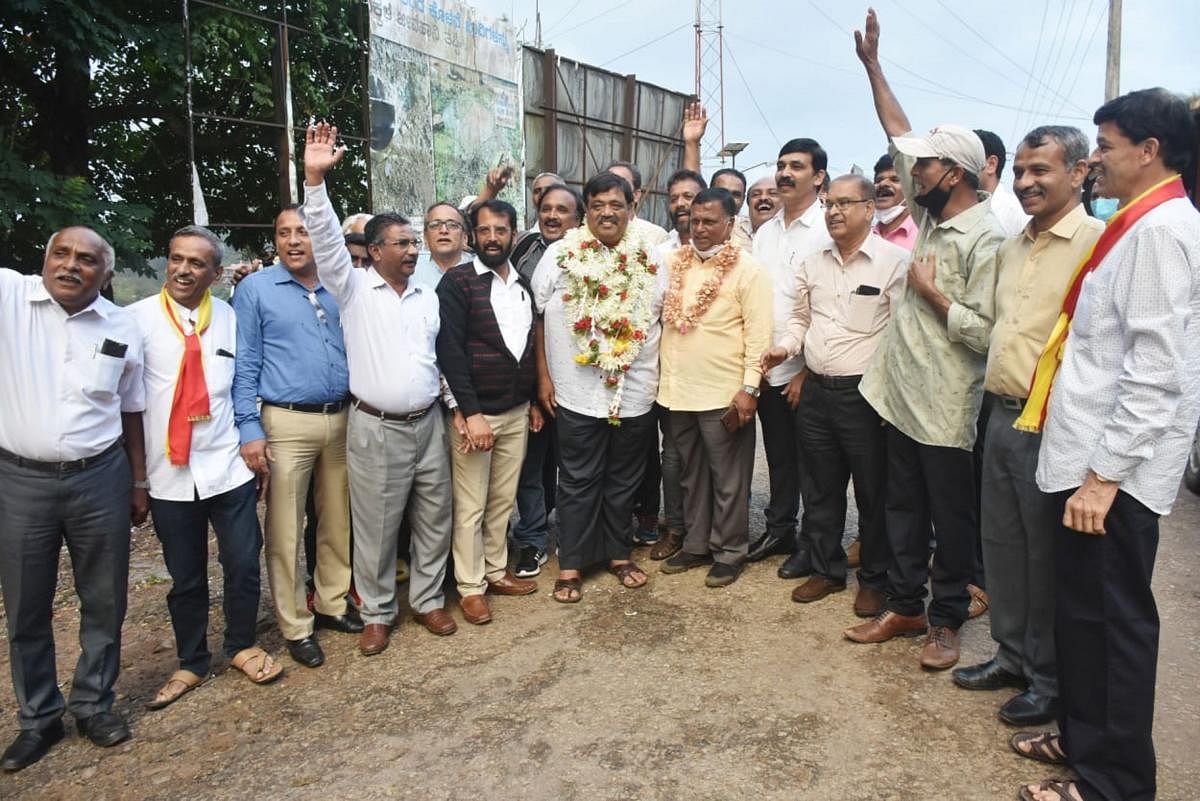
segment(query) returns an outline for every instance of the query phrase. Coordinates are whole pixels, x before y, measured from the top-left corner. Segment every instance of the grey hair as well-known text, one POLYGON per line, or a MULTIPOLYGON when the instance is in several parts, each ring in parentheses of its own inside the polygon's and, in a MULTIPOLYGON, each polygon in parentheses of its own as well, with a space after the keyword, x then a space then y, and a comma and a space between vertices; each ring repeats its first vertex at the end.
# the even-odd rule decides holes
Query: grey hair
POLYGON ((373 215, 366 213, 357 213, 349 216, 345 219, 342 225, 342 231, 343 235, 350 234, 354 226, 360 223, 364 226, 371 219, 373 215))
POLYGON ((873 182, 864 175, 856 174, 846 174, 833 179, 829 186, 838 183, 850 183, 858 188, 864 199, 875 200, 875 186, 873 182))
POLYGON ((1021 144, 1031 148, 1035 148, 1047 144, 1046 139, 1052 139, 1063 147, 1065 163, 1068 170, 1081 160, 1087 161, 1090 150, 1088 139, 1077 127, 1057 125, 1047 125, 1033 128, 1023 139, 1021 144))
POLYGON ((110 273, 114 271, 115 267, 115 251, 111 244, 102 236, 92 228, 85 226, 67 226, 54 232, 47 241, 45 248, 48 255, 51 246, 55 238, 64 230, 68 228, 77 227, 90 231, 101 241, 101 262, 105 269, 110 273))
POLYGON ((545 177, 553 177, 559 183, 563 183, 563 179, 557 174, 552 172, 542 172, 537 175, 533 180, 534 184, 535 183, 545 177))
POLYGON ((220 267, 223 261, 224 253, 224 247, 222 241, 211 231, 204 227, 196 225, 189 225, 176 230, 172 235, 171 240, 180 237, 198 237, 204 239, 212 247, 216 260, 215 266, 220 267))

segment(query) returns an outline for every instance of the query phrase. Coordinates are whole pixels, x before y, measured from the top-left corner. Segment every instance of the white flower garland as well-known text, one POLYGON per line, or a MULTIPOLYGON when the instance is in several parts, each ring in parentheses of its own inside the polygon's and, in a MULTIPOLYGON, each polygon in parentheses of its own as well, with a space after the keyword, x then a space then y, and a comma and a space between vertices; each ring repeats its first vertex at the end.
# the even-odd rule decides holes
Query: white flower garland
POLYGON ((657 266, 650 259, 640 240, 626 234, 615 247, 608 247, 595 238, 585 225, 568 232, 563 238, 557 261, 566 278, 566 292, 562 295, 578 351, 574 358, 576 364, 593 366, 603 374, 605 386, 614 392, 608 408, 609 423, 620 425, 619 411, 626 373, 639 354, 647 338, 657 266))

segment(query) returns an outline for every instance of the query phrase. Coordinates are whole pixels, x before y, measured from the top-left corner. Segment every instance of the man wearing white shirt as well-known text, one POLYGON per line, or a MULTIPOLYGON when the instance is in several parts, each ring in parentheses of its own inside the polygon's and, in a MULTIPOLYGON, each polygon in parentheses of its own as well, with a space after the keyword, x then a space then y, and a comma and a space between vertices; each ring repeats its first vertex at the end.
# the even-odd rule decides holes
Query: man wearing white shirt
MULTIPOLYGON (((753 256, 771 275, 773 287, 773 346, 781 343, 796 299, 796 273, 805 258, 831 244, 817 193, 826 178, 827 156, 820 144, 809 138, 791 139, 781 148, 776 166, 776 181, 781 207, 778 213, 759 228, 754 237, 753 256)), ((799 355, 787 359, 767 373, 758 408, 768 466, 771 499, 765 509, 766 531, 750 548, 748 561, 757 561, 776 553, 792 554, 778 570, 782 578, 797 578, 810 573, 809 554, 796 540, 797 517, 808 474, 799 456, 796 415, 805 374, 803 357, 799 355)))
POLYGON ((217 237, 203 227, 191 226, 178 230, 169 243, 164 287, 159 294, 143 299, 129 307, 141 333, 145 362, 144 457, 134 459, 135 466, 144 459, 150 486, 150 508, 172 584, 167 601, 175 637, 179 667, 148 705, 153 709, 164 707, 200 684, 209 675, 211 656, 207 642, 209 600, 208 569, 208 527, 214 528, 224 579, 225 655, 255 683, 267 683, 282 674, 282 668, 254 643, 260 595, 259 556, 263 539, 255 505, 266 480, 260 481, 242 459, 232 400, 236 342, 236 318, 231 306, 212 296, 209 287, 221 274, 222 245, 217 237))
POLYGON ((1152 801, 1156 796, 1156 759, 1152 736, 1160 622, 1151 583, 1159 539, 1159 517, 1172 511, 1200 410, 1200 215, 1187 198, 1181 174, 1191 167, 1198 132, 1186 102, 1162 89, 1148 89, 1117 97, 1096 110, 1097 147, 1091 158, 1107 193, 1120 199, 1120 212, 1111 218, 1068 290, 1062 316, 1043 351, 1019 425, 1033 431, 1045 419, 1036 475, 1037 485, 1055 500, 1055 638, 1060 699, 1059 734, 1027 735, 1023 755, 1055 753, 1078 775, 1075 781, 1050 780, 1022 788, 1022 796, 1037 801, 1152 801))
POLYGON ((986 157, 986 169, 979 177, 981 189, 991 194, 991 210, 1006 237, 1012 237, 1022 232, 1030 220, 1030 216, 1025 213, 1019 201, 1008 186, 1002 179, 1002 174, 1006 160, 1006 151, 1003 142, 997 134, 983 129, 975 129, 974 133, 979 137, 984 146, 986 157))
POLYGON ((138 420, 144 406, 141 341, 131 315, 99 296, 100 288, 113 275, 113 248, 91 229, 71 226, 55 233, 47 244, 42 276, 26 276, 0 268, 0 384, 4 389, 4 407, 0 422, 0 554, 0 586, 3 592, 10 662, 20 733, 0 758, 0 770, 17 771, 39 760, 64 734, 61 717, 68 706, 80 731, 98 745, 113 746, 130 736, 125 722, 112 711, 114 686, 120 667, 120 636, 126 608, 130 520, 140 524, 147 514, 144 489, 132 491, 135 478, 144 487, 145 472, 132 473, 127 451, 141 449, 138 420), (80 600, 80 652, 67 703, 58 689, 52 619, 60 552, 64 539, 71 551, 75 590, 80 600), (123 450, 122 430, 129 432, 123 450))
POLYGON ((517 219, 515 207, 493 198, 471 211, 477 254, 473 262, 450 269, 437 288, 442 321, 437 340, 437 357, 465 422, 465 433, 455 426, 449 428, 454 506, 453 556, 461 607, 466 621, 479 625, 492 620, 484 592, 506 595, 527 595, 536 591, 537 583, 514 576, 508 569, 507 533, 529 431, 542 428, 542 416, 536 405, 531 406, 537 383, 532 331, 533 306, 530 288, 509 261, 517 219))
POLYGON ((353 558, 355 585, 361 598, 364 629, 358 646, 365 656, 386 650, 398 610, 395 573, 398 529, 407 504, 412 534, 409 601, 417 620, 434 634, 452 634, 457 625, 445 610, 442 588, 451 538, 451 522, 446 503, 452 492, 446 433, 437 401, 440 388, 435 345, 440 326, 439 305, 435 292, 412 281, 420 242, 406 218, 388 212, 374 217, 365 230, 374 266, 366 271, 353 269, 324 185, 324 175, 340 160, 345 150, 336 146, 337 128, 323 123, 307 127, 304 161, 306 199, 302 211, 309 232, 320 280, 338 302, 344 332, 353 410, 349 413, 347 454, 354 533, 353 558))
POLYGON ((645 468, 646 441, 654 434, 663 284, 643 242, 627 230, 634 196, 629 181, 606 171, 590 179, 584 190, 587 225, 549 246, 534 274, 533 289, 537 308, 544 316, 537 329, 539 398, 544 408, 555 417, 560 457, 560 481, 558 498, 560 575, 554 586, 554 600, 573 604, 581 599, 582 569, 603 562, 626 589, 644 586, 648 576, 631 560, 631 515, 635 496, 645 468), (610 285, 627 289, 612 289, 620 304, 598 304, 600 288, 610 285), (608 333, 622 317, 628 321, 619 327, 626 335, 608 333))

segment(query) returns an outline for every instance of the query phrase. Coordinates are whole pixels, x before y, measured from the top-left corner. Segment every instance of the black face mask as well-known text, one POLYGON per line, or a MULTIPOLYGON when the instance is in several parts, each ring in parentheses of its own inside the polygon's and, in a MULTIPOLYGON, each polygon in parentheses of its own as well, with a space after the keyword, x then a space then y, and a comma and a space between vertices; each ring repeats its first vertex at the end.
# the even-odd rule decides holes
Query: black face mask
POLYGON ((941 187, 942 182, 953 168, 951 167, 946 170, 935 185, 924 193, 915 197, 913 202, 926 209, 935 217, 940 219, 942 213, 950 198, 951 191, 941 187))

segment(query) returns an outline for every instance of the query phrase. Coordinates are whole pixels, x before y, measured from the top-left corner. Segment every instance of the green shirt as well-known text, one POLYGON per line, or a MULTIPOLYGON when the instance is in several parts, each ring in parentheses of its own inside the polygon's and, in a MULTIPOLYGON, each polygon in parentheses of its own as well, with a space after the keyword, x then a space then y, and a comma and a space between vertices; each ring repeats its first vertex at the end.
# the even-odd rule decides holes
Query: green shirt
POLYGON ((861 383, 860 392, 885 421, 919 443, 970 450, 974 445, 989 339, 994 319, 997 250, 1005 237, 992 212, 987 192, 979 192, 980 203, 941 223, 910 199, 916 196, 911 171, 915 158, 899 153, 893 146, 889 149, 919 232, 912 258, 932 254, 936 256, 935 285, 951 302, 946 322, 910 285, 906 288, 861 383))

